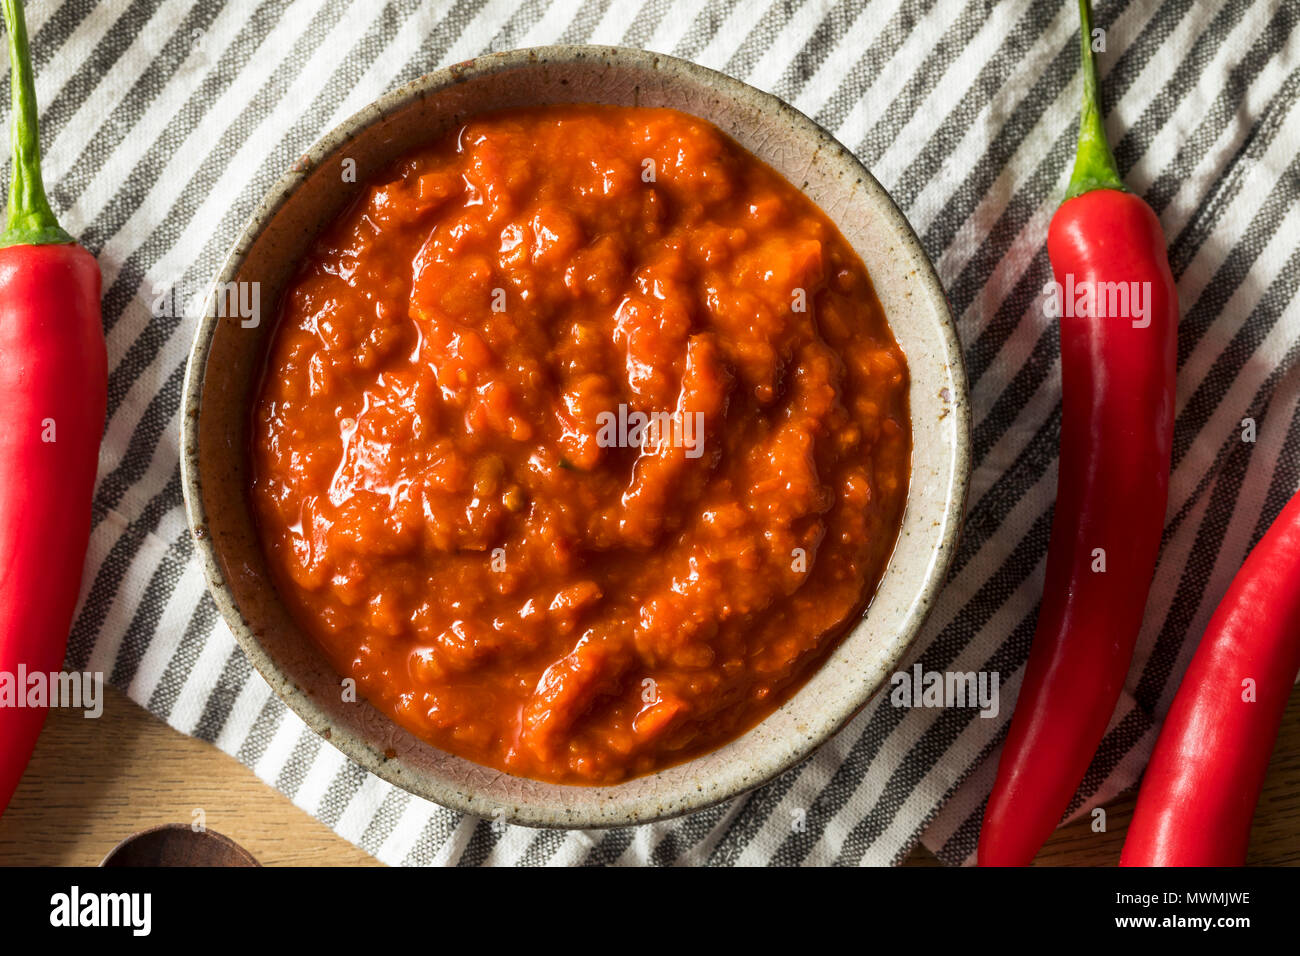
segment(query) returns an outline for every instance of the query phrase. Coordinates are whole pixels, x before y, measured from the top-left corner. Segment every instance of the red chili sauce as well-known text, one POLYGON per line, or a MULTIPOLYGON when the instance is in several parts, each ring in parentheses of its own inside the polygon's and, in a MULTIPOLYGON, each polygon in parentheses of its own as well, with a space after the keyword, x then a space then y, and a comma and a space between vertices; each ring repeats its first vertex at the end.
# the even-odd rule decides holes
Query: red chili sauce
POLYGON ((907 368, 861 262, 828 218, 794 187, 707 122, 671 110, 569 105, 487 114, 393 164, 317 241, 286 293, 255 413, 252 499, 276 585, 298 622, 369 701, 414 734, 447 751, 512 774, 565 783, 611 784, 719 747, 756 724, 808 678, 867 604, 893 548, 907 496, 910 462, 907 368))

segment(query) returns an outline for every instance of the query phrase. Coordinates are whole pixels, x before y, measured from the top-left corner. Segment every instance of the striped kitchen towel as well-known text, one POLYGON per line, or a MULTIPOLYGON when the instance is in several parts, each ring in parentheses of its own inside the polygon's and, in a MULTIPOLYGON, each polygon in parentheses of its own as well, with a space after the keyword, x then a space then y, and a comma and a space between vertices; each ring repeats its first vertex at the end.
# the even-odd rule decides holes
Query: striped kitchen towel
MULTIPOLYGON (((97 255, 105 276, 104 317, 110 360, 109 405, 84 591, 71 636, 68 666, 96 670, 175 728, 217 744, 348 839, 390 864, 883 864, 900 861, 922 837, 947 862, 968 859, 1034 625, 1055 486, 1060 408, 1057 329, 1042 312, 1046 227, 1069 174, 1079 93, 1075 0, 454 0, 309 0, 215 3, 180 0, 31 0, 28 5, 51 196, 64 224, 97 255), (429 70, 491 50, 562 42, 638 46, 691 59, 778 94, 828 128, 874 172, 910 218, 942 277, 958 320, 972 388, 974 478, 965 533, 946 589, 905 667, 1000 673, 1003 705, 992 720, 971 709, 900 709, 878 700, 810 760, 759 791, 676 822, 605 832, 550 832, 494 827, 409 796, 355 767, 287 711, 240 653, 208 597, 182 513, 177 444, 182 370, 195 325, 194 311, 153 308, 159 295, 199 295, 260 196, 315 138, 380 94, 429 70)), ((1300 481, 1300 245, 1300 0, 1099 0, 1095 18, 1106 31, 1102 69, 1109 125, 1122 174, 1162 218, 1181 301, 1177 427, 1167 533, 1128 690, 1075 804, 1082 811, 1135 783, 1197 636, 1246 551, 1300 481)))

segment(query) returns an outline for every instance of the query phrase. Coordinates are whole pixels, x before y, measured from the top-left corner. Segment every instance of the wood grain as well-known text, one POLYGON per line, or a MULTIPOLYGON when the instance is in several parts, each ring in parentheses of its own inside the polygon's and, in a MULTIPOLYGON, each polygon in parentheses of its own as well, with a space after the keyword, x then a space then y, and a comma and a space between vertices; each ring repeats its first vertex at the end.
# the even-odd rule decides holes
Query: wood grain
MULTIPOLYGON (((232 758, 212 746, 176 732, 119 693, 106 687, 104 716, 90 721, 73 711, 56 711, 51 715, 28 773, 0 823, 0 865, 96 865, 121 839, 162 823, 190 823, 195 809, 203 810, 207 826, 241 843, 264 865, 379 865, 372 857, 333 833, 232 758)), ((1300 865, 1300 693, 1293 692, 1255 820, 1249 862, 1256 865, 1300 865)), ((1060 829, 1039 854, 1038 865, 1113 865, 1118 858, 1134 802, 1130 794, 1108 808, 1107 832, 1094 834, 1087 820, 1060 829)), ((907 859, 907 865, 938 865, 929 852, 920 847, 907 859)))
POLYGON ((374 858, 341 838, 256 777, 250 770, 213 746, 177 732, 116 691, 105 686, 105 709, 100 719, 85 719, 78 711, 52 711, 32 761, 7 811, 0 819, 0 865, 97 865, 119 841, 136 832, 165 823, 192 823, 194 810, 202 809, 206 826, 240 843, 264 865, 378 865, 374 858))

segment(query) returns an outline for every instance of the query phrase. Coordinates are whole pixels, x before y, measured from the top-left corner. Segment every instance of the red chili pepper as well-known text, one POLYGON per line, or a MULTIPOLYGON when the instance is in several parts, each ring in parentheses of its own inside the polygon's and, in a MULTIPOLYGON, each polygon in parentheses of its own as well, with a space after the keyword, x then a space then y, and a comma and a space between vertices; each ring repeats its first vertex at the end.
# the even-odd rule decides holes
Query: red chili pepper
POLYGON ((35 96, 22 8, 15 0, 3 0, 3 17, 8 31, 13 105, 12 138, 13 170, 6 231, 0 238, 0 413, 5 419, 0 431, 0 813, 4 810, 27 763, 47 712, 36 696, 29 698, 25 675, 54 672, 61 669, 88 541, 92 497, 106 406, 107 361, 100 312, 101 275, 95 259, 59 227, 47 201, 41 177, 35 96))
POLYGON ((1245 861, 1251 823, 1288 699, 1300 666, 1300 493, 1289 502, 1238 571, 1209 624, 1170 708, 1146 771, 1120 861, 1123 866, 1241 866, 1245 861))
POLYGON ((1103 736, 1130 665, 1158 553, 1166 507, 1175 403, 1177 299, 1159 220, 1147 204, 1125 190, 1106 139, 1101 117, 1088 0, 1080 0, 1084 95, 1076 161, 1066 198, 1052 220, 1047 243, 1056 283, 1064 290, 1061 319, 1062 419, 1057 496, 1047 561, 1045 587, 1025 676, 984 817, 978 852, 980 865, 1027 865, 1062 818, 1103 736), (1130 293, 1129 309, 1120 309, 1119 289, 1130 293), (1099 307, 1088 308, 1088 289, 1099 307))

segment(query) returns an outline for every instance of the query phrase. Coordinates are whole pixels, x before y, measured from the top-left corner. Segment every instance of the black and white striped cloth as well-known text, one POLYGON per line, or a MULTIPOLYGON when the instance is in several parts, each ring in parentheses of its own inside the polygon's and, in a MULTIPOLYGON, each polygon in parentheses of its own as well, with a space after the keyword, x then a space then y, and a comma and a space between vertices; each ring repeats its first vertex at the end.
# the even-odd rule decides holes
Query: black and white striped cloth
MULTIPOLYGON (((51 198, 65 225, 97 255, 105 276, 104 315, 110 362, 109 411, 82 602, 70 638, 69 667, 95 669, 174 727, 217 744, 345 837, 386 862, 418 864, 883 864, 900 861, 921 838, 947 862, 968 859, 1033 628, 1054 493, 1060 411, 1057 329, 1042 314, 1046 227, 1069 174, 1079 93, 1075 0, 540 0, 209 2, 178 0, 31 0, 28 10, 51 198), (676 822, 608 832, 572 833, 496 828, 411 797, 358 769, 286 711, 239 651, 208 598, 182 513, 177 450, 181 377, 195 319, 156 305, 160 297, 197 297, 263 192, 317 136, 388 89, 435 68, 491 50, 561 42, 633 45, 692 59, 776 93, 820 122, 859 155, 905 210, 939 269, 958 320, 972 384, 975 467, 967 527, 950 581, 910 660, 931 671, 996 669, 1004 679, 1000 717, 982 720, 975 710, 906 710, 874 705, 806 763, 754 794, 676 822)), ((1086 810, 1135 782, 1197 637, 1243 556, 1300 481, 1300 244, 1300 0, 1094 0, 1097 22, 1107 30, 1102 70, 1108 121, 1122 174, 1162 218, 1182 306, 1177 428, 1167 534, 1127 692, 1075 804, 1086 810), (1257 421, 1257 440, 1242 441, 1242 419, 1257 421)))

